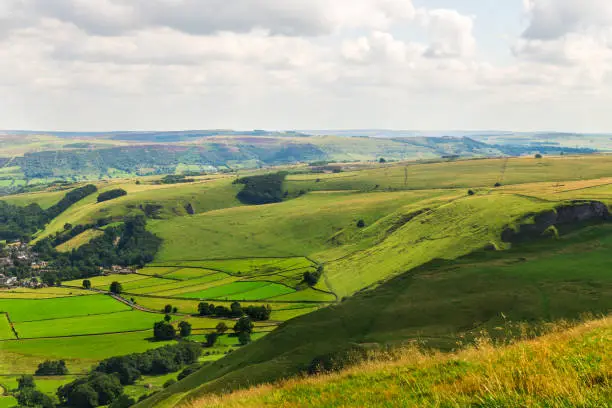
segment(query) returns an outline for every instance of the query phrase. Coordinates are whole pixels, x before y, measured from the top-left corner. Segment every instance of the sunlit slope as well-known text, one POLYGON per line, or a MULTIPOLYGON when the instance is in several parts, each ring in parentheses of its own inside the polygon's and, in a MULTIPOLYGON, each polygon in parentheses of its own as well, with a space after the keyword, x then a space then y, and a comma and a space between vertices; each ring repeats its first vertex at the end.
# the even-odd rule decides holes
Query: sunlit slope
POLYGON ((162 206, 159 211, 159 216, 165 218, 186 215, 187 211, 186 207, 190 204, 193 211, 200 212, 240 205, 235 196, 239 188, 233 184, 230 177, 186 184, 164 185, 136 184, 133 180, 118 182, 104 182, 96 183, 98 191, 73 205, 49 223, 41 234, 37 236, 38 240, 61 230, 67 222, 73 225, 92 223, 101 218, 120 218, 127 215, 143 214, 141 207, 150 204, 162 206), (101 203, 97 203, 97 196, 102 192, 119 188, 126 190, 128 195, 101 203))
POLYGON ((416 341, 429 347, 446 350, 454 349, 458 342, 472 341, 484 330, 496 336, 520 334, 522 328, 513 326, 506 327, 506 322, 523 322, 537 326, 540 322, 579 318, 584 313, 604 314, 612 311, 612 276, 609 272, 609 254, 612 249, 612 224, 601 224, 580 229, 562 236, 556 240, 531 241, 504 251, 480 251, 453 261, 435 261, 393 279, 369 291, 356 294, 339 304, 290 321, 265 338, 205 368, 175 386, 169 388, 142 406, 171 407, 181 399, 185 401, 209 392, 217 392, 273 381, 297 374, 305 369, 315 357, 345 349, 350 345, 399 344, 408 341, 416 341))
POLYGON ((583 180, 612 176, 612 156, 572 156, 537 159, 533 157, 465 160, 451 162, 425 163, 408 162, 401 164, 388 164, 380 168, 331 174, 290 175, 287 184, 290 191, 309 190, 366 190, 456 188, 492 187, 498 182, 504 185, 537 182, 583 180))
POLYGON ((449 191, 420 191, 414 192, 380 193, 364 194, 345 192, 307 194, 299 198, 280 203, 260 206, 246 206, 231 208, 190 216, 149 222, 149 229, 164 240, 162 248, 155 261, 196 260, 222 258, 275 256, 305 256, 337 246, 332 237, 337 233, 346 229, 357 231, 356 223, 362 218, 366 224, 371 224, 406 205, 449 194, 449 191))
POLYGON ((412 407, 435 406, 479 406, 496 407, 529 406, 564 407, 572 406, 595 407, 607 407, 612 397, 609 386, 612 343, 612 319, 606 318, 565 330, 559 325, 556 332, 534 340, 525 340, 509 346, 497 347, 485 343, 478 347, 451 354, 425 354, 414 348, 406 348, 390 356, 373 357, 374 361, 360 365, 337 374, 301 379, 239 391, 230 395, 206 397, 183 405, 190 408, 217 407, 222 408, 315 406, 319 407, 376 406, 399 406, 412 407))

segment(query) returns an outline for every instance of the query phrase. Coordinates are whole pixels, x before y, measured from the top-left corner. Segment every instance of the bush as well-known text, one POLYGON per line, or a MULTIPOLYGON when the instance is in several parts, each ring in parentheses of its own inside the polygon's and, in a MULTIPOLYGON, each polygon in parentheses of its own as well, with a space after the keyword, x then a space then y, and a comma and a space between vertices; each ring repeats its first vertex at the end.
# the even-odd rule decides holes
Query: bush
POLYGON ((177 382, 176 380, 171 378, 172 379, 168 379, 163 385, 163 388, 167 388, 172 385, 176 383, 177 382))
POLYGON ((55 407, 55 403, 53 402, 52 398, 38 390, 34 388, 25 388, 18 394, 17 399, 20 408, 21 407, 51 408, 55 407))
POLYGON ((364 228, 366 225, 365 221, 362 219, 358 220, 358 221, 356 225, 359 228, 364 228))
POLYGON ((535 157, 537 159, 542 159, 543 157, 543 155, 541 154, 536 154, 535 157))
POLYGON ((474 191, 470 189, 469 191, 468 189, 468 195, 470 196, 474 196, 475 194, 475 192, 474 191))
POLYGON ((36 376, 57 376, 68 375, 68 370, 66 364, 64 360, 54 361, 47 360, 39 365, 35 373, 36 376))
POLYGON ((106 191, 98 195, 97 200, 98 203, 111 200, 119 197, 126 196, 127 194, 126 190, 120 189, 114 189, 112 190, 106 191))
POLYGON ((179 333, 180 337, 187 337, 191 335, 192 329, 192 325, 189 323, 185 321, 181 321, 178 325, 179 329, 179 333))
POLYGON ((128 408, 136 404, 136 400, 124 394, 123 394, 117 398, 110 404, 109 408, 128 408))
POLYGON ((177 378, 179 381, 197 371, 201 368, 201 365, 197 364, 195 365, 193 365, 186 368, 180 372, 177 378))
POLYGON ((119 295, 117 294, 121 294, 123 290, 122 287, 121 283, 117 281, 113 281, 110 286, 110 292, 119 295))
POLYGON ((155 340, 162 341, 173 340, 176 336, 176 331, 173 325, 165 321, 161 321, 154 324, 154 336, 155 340))
POLYGON ((233 184, 243 184, 244 188, 237 194, 237 198, 244 204, 258 205, 281 202, 283 195, 282 186, 288 172, 279 172, 277 173, 246 177, 235 180, 233 184))
POLYGON ((244 346, 244 345, 248 344, 252 341, 250 333, 246 332, 242 332, 238 334, 238 339, 240 344, 244 346))
POLYGON ((342 350, 316 357, 312 360, 307 369, 308 374, 312 375, 331 372, 340 371, 346 368, 364 361, 367 357, 367 352, 365 349, 358 347, 351 347, 345 350, 342 350))
POLYGON ((214 346, 219 336, 219 334, 215 332, 216 333, 210 333, 206 334, 206 344, 205 342, 206 347, 210 347, 209 348, 214 346))

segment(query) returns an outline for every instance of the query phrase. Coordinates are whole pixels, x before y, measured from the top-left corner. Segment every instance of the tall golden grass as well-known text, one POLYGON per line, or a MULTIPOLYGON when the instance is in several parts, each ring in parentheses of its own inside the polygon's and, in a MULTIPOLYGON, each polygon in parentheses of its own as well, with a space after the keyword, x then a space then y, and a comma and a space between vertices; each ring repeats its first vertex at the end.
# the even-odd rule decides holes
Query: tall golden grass
POLYGON ((572 327, 567 323, 560 322, 550 327, 546 335, 533 339, 523 339, 512 344, 496 345, 485 335, 475 343, 455 353, 426 352, 415 346, 378 354, 371 360, 339 373, 291 379, 273 384, 263 385, 225 395, 211 395, 183 404, 189 408, 220 407, 368 407, 372 406, 443 407, 612 407, 612 316, 588 321, 572 327))

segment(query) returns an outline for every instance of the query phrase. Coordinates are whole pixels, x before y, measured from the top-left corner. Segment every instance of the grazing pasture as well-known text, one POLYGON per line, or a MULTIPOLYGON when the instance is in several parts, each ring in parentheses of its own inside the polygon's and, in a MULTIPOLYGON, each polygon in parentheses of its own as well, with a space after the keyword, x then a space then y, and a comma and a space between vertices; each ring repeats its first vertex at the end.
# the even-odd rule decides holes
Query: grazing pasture
POLYGON ((5 313, 0 313, 0 340, 5 340, 14 339, 16 338, 14 333, 10 325, 7 314, 5 313))
MULTIPOLYGON (((92 296, 79 296, 60 298, 33 300, 35 299, 0 299, 0 312, 8 313, 11 320, 16 323, 51 320, 52 319, 60 319, 80 316, 110 314, 117 312, 131 311, 130 307, 122 303, 118 302, 109 296, 103 295, 94 295, 92 296)), ((48 326, 54 326, 59 322, 55 321, 41 324, 48 326)))
POLYGON ((14 324, 20 338, 28 339, 33 338, 40 338, 70 336, 76 336, 98 334, 123 332, 145 330, 150 330, 155 322, 162 320, 162 316, 158 314, 146 313, 134 310, 108 314, 71 317, 54 320, 51 325, 49 321, 32 321, 14 324))

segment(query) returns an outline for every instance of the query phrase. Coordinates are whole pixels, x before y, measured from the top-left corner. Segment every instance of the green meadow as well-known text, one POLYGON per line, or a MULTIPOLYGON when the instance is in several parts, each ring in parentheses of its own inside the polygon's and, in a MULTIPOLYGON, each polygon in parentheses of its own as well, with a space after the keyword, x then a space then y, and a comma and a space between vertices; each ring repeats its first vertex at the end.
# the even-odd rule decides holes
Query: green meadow
MULTIPOLYGON (((105 295, 94 295, 92 296, 80 296, 60 298, 35 300, 27 299, 0 299, 0 312, 8 313, 11 319, 14 323, 49 320, 60 319, 69 317, 93 315, 109 314, 117 312, 129 311, 131 308, 105 295)), ((56 324, 56 322, 43 324, 51 326, 56 324)))

